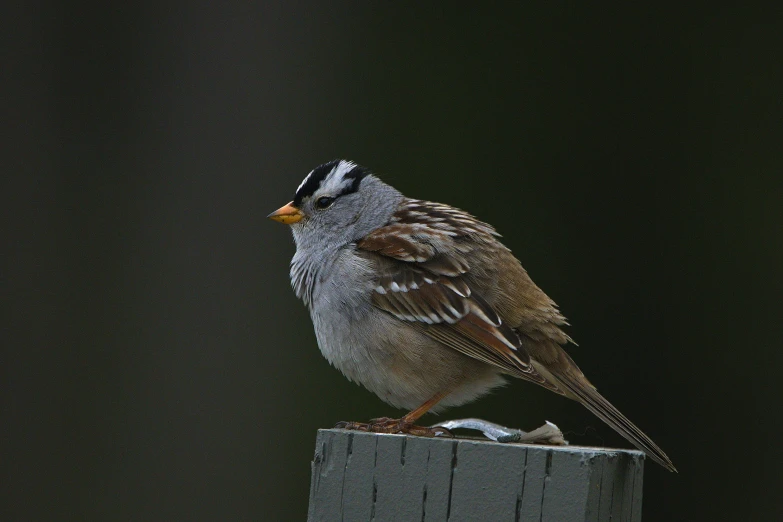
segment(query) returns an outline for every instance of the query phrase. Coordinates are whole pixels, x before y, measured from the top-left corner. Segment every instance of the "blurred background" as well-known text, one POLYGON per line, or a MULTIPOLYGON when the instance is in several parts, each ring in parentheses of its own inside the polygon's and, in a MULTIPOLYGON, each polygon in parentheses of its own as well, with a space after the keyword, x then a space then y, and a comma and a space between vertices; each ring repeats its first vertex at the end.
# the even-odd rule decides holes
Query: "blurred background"
MULTIPOLYGON (((288 264, 294 250, 289 230, 264 216, 288 201, 308 170, 335 157, 353 158, 410 196, 451 203, 495 225, 539 285, 561 305, 578 345, 569 351, 598 388, 666 450, 681 472, 674 475, 647 461, 643 520, 778 520, 783 514, 780 434, 782 402, 783 221, 781 182, 783 130, 783 64, 780 11, 737 9, 517 5, 514 9, 422 7, 418 5, 237 2, 179 4, 163 1, 135 7, 83 2, 5 8, 2 53, 2 321, 2 520, 304 520, 316 430, 336 422, 402 414, 339 375, 319 354, 308 315, 289 287, 288 264)), ((481 401, 449 411, 443 418, 477 416, 524 429, 555 421, 573 443, 627 447, 627 443, 578 405, 523 382, 514 382, 481 401)))

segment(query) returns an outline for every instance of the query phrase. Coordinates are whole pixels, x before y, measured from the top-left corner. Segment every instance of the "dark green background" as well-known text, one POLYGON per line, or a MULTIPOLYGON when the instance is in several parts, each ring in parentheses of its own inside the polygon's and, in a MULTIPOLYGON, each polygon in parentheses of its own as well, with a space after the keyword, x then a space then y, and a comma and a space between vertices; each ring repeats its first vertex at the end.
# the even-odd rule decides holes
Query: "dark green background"
MULTIPOLYGON (((316 347, 308 315, 289 288, 290 233, 264 216, 287 201, 311 167, 339 156, 365 164, 409 196, 443 201, 466 209, 496 226, 540 286, 556 300, 572 323, 573 356, 602 392, 664 447, 681 472, 674 476, 648 461, 645 479, 644 520, 777 520, 783 514, 781 349, 783 74, 781 13, 759 9, 556 7, 518 6, 513 9, 288 3, 238 2, 161 3, 117 9, 101 2, 33 5, 3 15, 3 251, 0 278, 3 305, 2 482, 3 520, 301 520, 305 517, 315 430, 339 421, 400 414, 329 367, 316 347)), ((487 398, 447 413, 447 417, 479 416, 512 426, 534 428, 547 419, 559 424, 573 443, 628 446, 582 407, 525 383, 515 382, 487 398)))

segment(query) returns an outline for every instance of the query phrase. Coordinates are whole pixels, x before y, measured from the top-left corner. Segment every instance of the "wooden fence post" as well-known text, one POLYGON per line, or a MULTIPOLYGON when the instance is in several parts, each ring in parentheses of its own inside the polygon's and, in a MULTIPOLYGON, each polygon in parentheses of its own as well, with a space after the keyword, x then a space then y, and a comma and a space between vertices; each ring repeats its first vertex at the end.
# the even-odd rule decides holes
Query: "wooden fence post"
POLYGON ((309 521, 519 521, 641 521, 641 513, 644 454, 638 451, 572 446, 546 446, 506 443, 460 438, 426 438, 401 435, 374 434, 331 429, 318 432, 312 471, 308 517, 309 521))

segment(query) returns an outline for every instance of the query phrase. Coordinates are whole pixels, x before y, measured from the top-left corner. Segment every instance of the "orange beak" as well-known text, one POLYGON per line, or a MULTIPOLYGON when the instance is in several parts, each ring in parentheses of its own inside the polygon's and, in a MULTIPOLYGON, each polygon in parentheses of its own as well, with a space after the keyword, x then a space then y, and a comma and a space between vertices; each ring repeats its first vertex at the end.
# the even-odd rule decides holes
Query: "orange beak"
POLYGON ((293 206, 293 202, 290 202, 266 217, 284 224, 291 224, 299 222, 304 217, 301 211, 297 208, 293 206))

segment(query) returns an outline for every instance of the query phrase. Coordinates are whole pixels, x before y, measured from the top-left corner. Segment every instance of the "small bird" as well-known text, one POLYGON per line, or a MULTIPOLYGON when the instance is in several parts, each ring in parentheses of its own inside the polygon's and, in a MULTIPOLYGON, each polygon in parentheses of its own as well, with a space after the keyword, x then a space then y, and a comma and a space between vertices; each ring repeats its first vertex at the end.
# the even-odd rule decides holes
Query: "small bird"
POLYGON ((444 204, 408 198, 362 167, 348 160, 333 160, 312 170, 297 188, 293 200, 267 217, 291 226, 296 247, 290 270, 293 289, 309 310, 320 350, 326 359, 352 381, 360 383, 390 405, 411 411, 400 419, 378 418, 367 423, 343 422, 339 427, 382 433, 405 433, 432 436, 436 431, 414 424, 424 413, 470 402, 505 382, 504 375, 520 378, 579 402, 667 470, 677 471, 668 456, 646 435, 598 392, 562 347, 572 340, 561 328, 567 323, 554 302, 535 284, 515 256, 499 241, 496 229, 465 212, 444 204))

